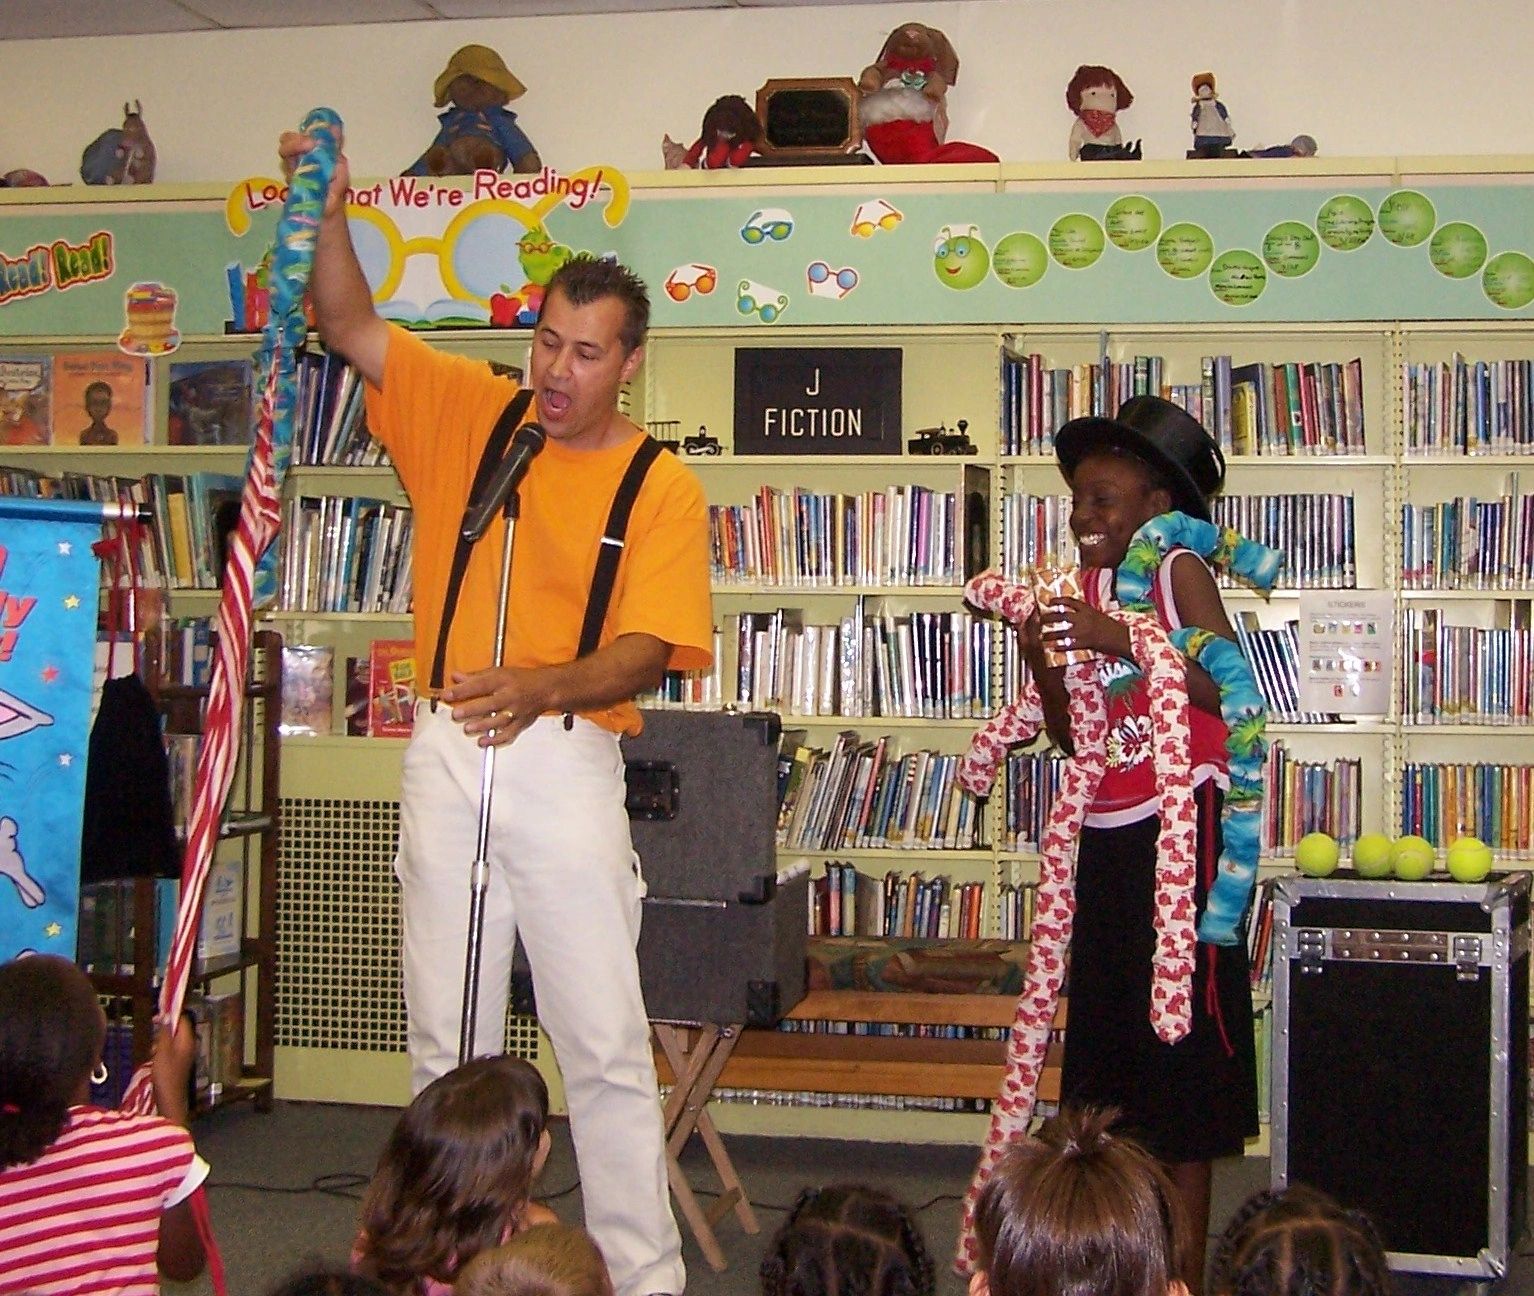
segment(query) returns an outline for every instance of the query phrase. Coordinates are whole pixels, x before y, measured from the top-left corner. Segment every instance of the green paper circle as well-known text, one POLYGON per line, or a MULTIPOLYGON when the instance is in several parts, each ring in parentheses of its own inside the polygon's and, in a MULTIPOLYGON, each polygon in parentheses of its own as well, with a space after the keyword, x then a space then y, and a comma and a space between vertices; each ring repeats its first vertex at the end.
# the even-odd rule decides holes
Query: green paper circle
POLYGON ((1300 277, 1310 272, 1318 264, 1320 242, 1314 230, 1299 221, 1284 221, 1272 227, 1264 237, 1262 248, 1262 258, 1268 268, 1278 275, 1288 278, 1300 277))
POLYGON ((1436 213, 1432 202, 1420 192, 1409 190, 1400 190, 1387 195, 1380 203, 1378 214, 1378 226, 1383 237, 1398 247, 1414 247, 1426 242, 1431 235, 1436 223, 1436 213))
POLYGON ((1483 293, 1493 304, 1506 309, 1522 309, 1534 301, 1534 259, 1521 252, 1510 251, 1497 254, 1486 265, 1482 279, 1483 293))
POLYGON ((1032 233, 1018 231, 1005 236, 997 243, 992 256, 992 271, 1001 282, 1011 288, 1028 288, 1039 282, 1047 271, 1049 254, 1042 240, 1032 233))
POLYGON ((1227 305, 1239 307, 1253 304, 1264 290, 1267 280, 1267 271, 1262 261, 1253 253, 1244 249, 1232 249, 1221 253, 1212 263, 1209 273, 1210 287, 1216 297, 1227 305))
POLYGON ((1316 230, 1327 246, 1336 251, 1343 252, 1355 250, 1366 244, 1374 231, 1374 217, 1369 205, 1355 195, 1337 195, 1324 202, 1317 213, 1316 230))
POLYGON ((1072 213, 1061 217, 1051 227, 1048 237, 1049 252, 1053 259, 1067 269, 1085 269, 1096 262, 1104 251, 1105 241, 1102 226, 1091 216, 1081 213, 1072 213))
POLYGON ((1212 238, 1206 230, 1190 222, 1180 222, 1168 227, 1158 239, 1156 248, 1158 264, 1170 276, 1182 279, 1191 279, 1202 275, 1209 267, 1214 255, 1212 238))
POLYGON ((1458 279, 1467 278, 1479 272, 1486 263, 1488 248, 1485 236, 1478 228, 1466 222, 1449 222, 1439 227, 1430 239, 1429 254, 1434 268, 1447 277, 1458 279))
POLYGON ((1158 207, 1151 199, 1138 195, 1127 195, 1114 201, 1105 212, 1104 225, 1108 239, 1118 248, 1127 252, 1141 251, 1154 244, 1162 228, 1162 217, 1158 207))

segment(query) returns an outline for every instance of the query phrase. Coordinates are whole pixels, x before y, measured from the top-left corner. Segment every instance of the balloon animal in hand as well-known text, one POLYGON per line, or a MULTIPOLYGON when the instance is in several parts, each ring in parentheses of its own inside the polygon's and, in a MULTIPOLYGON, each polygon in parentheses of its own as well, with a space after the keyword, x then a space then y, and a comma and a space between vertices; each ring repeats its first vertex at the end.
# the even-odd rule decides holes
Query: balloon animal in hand
POLYGON ((864 139, 873 156, 882 163, 993 163, 999 160, 993 152, 966 142, 947 141, 947 92, 957 80, 959 61, 946 36, 939 30, 913 21, 896 28, 888 37, 875 62, 864 69, 858 81, 861 96, 858 113, 864 139))
POLYGON ((410 175, 466 175, 481 170, 500 172, 508 167, 519 173, 537 173, 543 165, 538 153, 505 105, 525 94, 525 87, 507 67, 497 52, 483 45, 466 45, 455 52, 433 86, 436 107, 452 106, 439 116, 440 129, 432 144, 404 173, 410 175))

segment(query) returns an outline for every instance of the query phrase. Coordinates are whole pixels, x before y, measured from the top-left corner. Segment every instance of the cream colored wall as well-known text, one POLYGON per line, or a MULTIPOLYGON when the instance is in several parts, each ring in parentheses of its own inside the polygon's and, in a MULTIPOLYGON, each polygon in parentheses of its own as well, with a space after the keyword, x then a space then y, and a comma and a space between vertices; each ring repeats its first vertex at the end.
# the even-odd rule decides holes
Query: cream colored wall
POLYGON ((1308 0, 956 0, 952 3, 649 13, 96 39, 5 42, 0 168, 31 166, 57 182, 76 179, 80 151, 104 127, 117 124, 123 99, 140 98, 158 149, 162 181, 224 181, 272 171, 274 138, 317 102, 335 107, 346 121, 356 175, 396 174, 422 151, 434 132, 431 84, 453 49, 472 40, 494 45, 530 89, 514 108, 545 161, 564 170, 602 161, 628 171, 657 169, 662 132, 690 143, 704 109, 720 93, 753 93, 768 76, 857 75, 896 23, 915 17, 945 28, 961 58, 961 75, 952 96, 952 136, 985 144, 1010 162, 1062 160, 1071 118, 1063 103, 1064 86, 1080 61, 1112 65, 1138 97, 1121 124, 1154 157, 1178 157, 1189 143, 1187 79, 1204 68, 1215 71, 1242 145, 1269 144, 1308 131, 1327 155, 1534 153, 1534 117, 1510 90, 1534 60, 1534 30, 1524 0, 1470 0, 1451 6, 1416 0, 1353 4, 1308 0))

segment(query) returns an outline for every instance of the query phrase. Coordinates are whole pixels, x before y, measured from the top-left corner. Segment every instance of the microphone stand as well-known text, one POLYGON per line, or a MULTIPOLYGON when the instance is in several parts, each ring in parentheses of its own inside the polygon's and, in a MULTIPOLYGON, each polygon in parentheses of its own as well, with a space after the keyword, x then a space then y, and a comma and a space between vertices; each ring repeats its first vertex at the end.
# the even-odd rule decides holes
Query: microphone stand
MULTIPOLYGON (((458 1064, 463 1064, 472 1059, 478 1007, 478 983, 481 962, 485 905, 489 874, 488 852, 496 746, 490 745, 483 750, 476 855, 471 870, 471 896, 458 1064)), ((503 664, 508 611, 509 589, 516 526, 520 510, 519 487, 513 483, 506 497, 503 512, 505 533, 494 637, 493 665, 498 668, 503 664)))

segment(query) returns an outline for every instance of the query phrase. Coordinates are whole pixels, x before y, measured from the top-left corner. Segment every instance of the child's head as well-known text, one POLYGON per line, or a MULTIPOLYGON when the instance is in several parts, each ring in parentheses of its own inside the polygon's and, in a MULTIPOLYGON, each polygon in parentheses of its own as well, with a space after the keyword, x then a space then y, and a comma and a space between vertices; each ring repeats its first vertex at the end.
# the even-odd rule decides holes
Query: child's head
POLYGON ((399 1289, 411 1289, 424 1276, 451 1283, 461 1263, 507 1239, 524 1213, 534 1179, 548 1153, 546 1085, 534 1066, 518 1057, 490 1057, 474 1060, 435 1080, 406 1107, 389 1139, 363 1202, 359 1270, 399 1289))
POLYGON ((1209 500, 1222 488, 1226 464, 1217 445, 1198 421, 1172 403, 1153 396, 1139 396, 1124 402, 1115 418, 1090 417, 1073 420, 1060 429, 1055 444, 1061 470, 1073 492, 1071 527, 1079 542, 1084 566, 1115 567, 1121 562, 1136 529, 1164 511, 1175 510, 1206 521, 1211 518, 1209 500))
POLYGON ((73 963, 55 956, 35 955, 0 964, 0 1169, 34 1160, 62 1133, 70 1106, 85 1099, 90 1074, 100 1058, 105 1036, 105 1019, 90 980, 73 963))
POLYGON ((932 1296, 935 1283, 934 1267, 921 1234, 909 1210, 891 1195, 865 1185, 841 1185, 803 1191, 766 1251, 760 1270, 763 1296, 897 1296, 932 1296))
POLYGON ((1065 1110, 1044 1124, 1037 1136, 1009 1147, 983 1188, 974 1211, 980 1270, 971 1281, 971 1296, 1161 1296, 1178 1283, 1184 1228, 1179 1197, 1159 1163, 1139 1145, 1108 1132, 1116 1113, 1097 1109, 1065 1110))
POLYGON ((338 1269, 315 1267, 297 1272, 269 1292, 267 1296, 389 1296, 389 1290, 373 1279, 338 1269))
POLYGON ((1395 1290, 1380 1238, 1371 1220, 1361 1212, 1345 1209, 1326 1194, 1298 1183, 1281 1190, 1264 1190, 1249 1198, 1231 1219, 1214 1252, 1210 1289, 1218 1296, 1387 1296, 1395 1290))
POLYGON ((455 1296, 614 1296, 611 1280, 602 1254, 586 1230, 558 1223, 537 1225, 519 1233, 502 1245, 480 1253, 461 1270, 454 1285, 455 1296))

